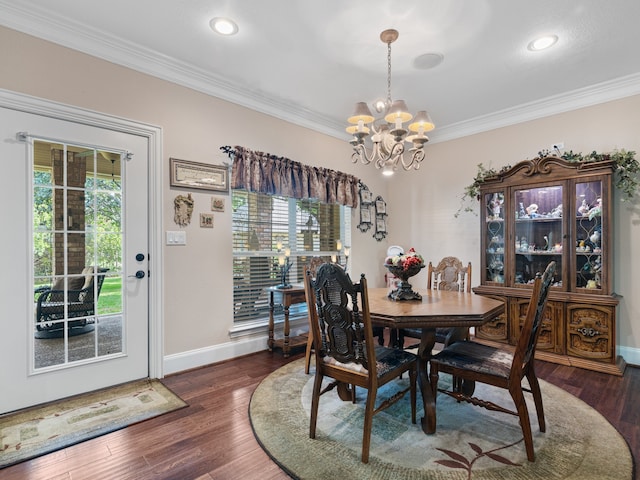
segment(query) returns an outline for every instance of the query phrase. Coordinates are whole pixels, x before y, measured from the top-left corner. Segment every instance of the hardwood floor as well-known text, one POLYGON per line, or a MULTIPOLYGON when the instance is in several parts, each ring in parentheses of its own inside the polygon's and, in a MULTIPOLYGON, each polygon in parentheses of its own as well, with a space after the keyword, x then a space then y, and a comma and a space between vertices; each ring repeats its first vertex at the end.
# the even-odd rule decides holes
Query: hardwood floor
MULTIPOLYGON (((255 440, 248 417, 248 407, 252 391, 266 375, 289 361, 304 356, 302 351, 285 360, 279 351, 271 354, 266 351, 168 377, 162 381, 189 403, 189 407, 47 455, 0 470, 0 478, 4 480, 159 479, 201 480, 252 479, 285 479, 289 478, 264 452, 255 440)), ((629 443, 636 465, 636 479, 638 479, 637 464, 640 457, 640 368, 628 367, 623 378, 539 361, 536 364, 539 377, 563 388, 595 408, 613 424, 629 443)))

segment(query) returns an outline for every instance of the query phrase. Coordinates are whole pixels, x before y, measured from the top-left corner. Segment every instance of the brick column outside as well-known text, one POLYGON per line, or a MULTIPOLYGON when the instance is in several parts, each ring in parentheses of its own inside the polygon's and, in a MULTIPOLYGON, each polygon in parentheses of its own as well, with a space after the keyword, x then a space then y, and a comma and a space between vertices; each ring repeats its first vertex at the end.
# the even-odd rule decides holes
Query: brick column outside
MULTIPOLYGON (((73 274, 81 273, 85 265, 85 202, 86 158, 67 151, 67 184, 67 201, 66 210, 64 203, 64 190, 60 187, 64 186, 63 171, 63 150, 52 150, 52 155, 54 178, 54 229, 59 232, 64 229, 64 219, 66 214, 68 223, 67 250, 68 273, 73 274)), ((54 245, 54 275, 62 275, 64 271, 64 233, 56 233, 54 245)))

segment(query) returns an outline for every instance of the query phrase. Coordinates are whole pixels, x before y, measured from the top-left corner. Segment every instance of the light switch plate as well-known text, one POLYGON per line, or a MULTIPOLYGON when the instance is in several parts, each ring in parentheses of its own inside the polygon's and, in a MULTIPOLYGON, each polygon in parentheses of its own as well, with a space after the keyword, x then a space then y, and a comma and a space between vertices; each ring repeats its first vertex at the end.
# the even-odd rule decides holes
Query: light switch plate
POLYGON ((186 245, 186 231, 166 231, 166 245, 186 245))

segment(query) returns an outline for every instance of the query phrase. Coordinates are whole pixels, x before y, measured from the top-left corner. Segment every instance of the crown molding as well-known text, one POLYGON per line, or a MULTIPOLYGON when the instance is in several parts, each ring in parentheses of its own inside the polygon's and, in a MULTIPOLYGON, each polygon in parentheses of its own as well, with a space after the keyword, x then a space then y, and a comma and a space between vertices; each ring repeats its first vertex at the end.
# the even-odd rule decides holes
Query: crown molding
MULTIPOLYGON (((0 24, 31 35, 108 61, 221 99, 333 137, 346 140, 344 125, 330 118, 259 91, 242 87, 207 71, 114 36, 108 32, 86 29, 83 25, 61 17, 54 12, 37 11, 5 0, 0 0, 1 15, 0 24)), ((441 126, 430 135, 430 143, 437 143, 512 125, 633 95, 640 94, 640 74, 634 74, 477 117, 453 124, 441 126)))
POLYGON ((447 141, 496 129, 587 107, 631 96, 640 94, 640 73, 637 73, 564 93, 499 111, 486 115, 477 117, 461 122, 441 127, 434 131, 430 139, 431 143, 447 141))

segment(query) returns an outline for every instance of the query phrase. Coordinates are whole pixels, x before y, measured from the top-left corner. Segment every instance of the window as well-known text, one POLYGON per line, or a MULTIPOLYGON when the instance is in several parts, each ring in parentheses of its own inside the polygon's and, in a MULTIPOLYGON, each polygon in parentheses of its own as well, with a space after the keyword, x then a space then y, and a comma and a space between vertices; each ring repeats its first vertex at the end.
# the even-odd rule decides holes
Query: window
MULTIPOLYGON (((337 241, 346 246, 351 244, 350 229, 351 208, 335 204, 326 204, 313 200, 298 200, 287 197, 248 192, 243 190, 232 190, 233 232, 234 322, 243 322, 267 317, 269 313, 269 300, 265 288, 280 284, 278 259, 287 247, 291 250, 290 259, 292 264, 288 276, 289 283, 302 283, 305 268, 313 256, 325 257, 328 261, 333 255, 341 255, 337 248, 337 241), (280 253, 277 245, 282 245, 280 253)), ((343 255, 339 261, 345 261, 343 255)))

